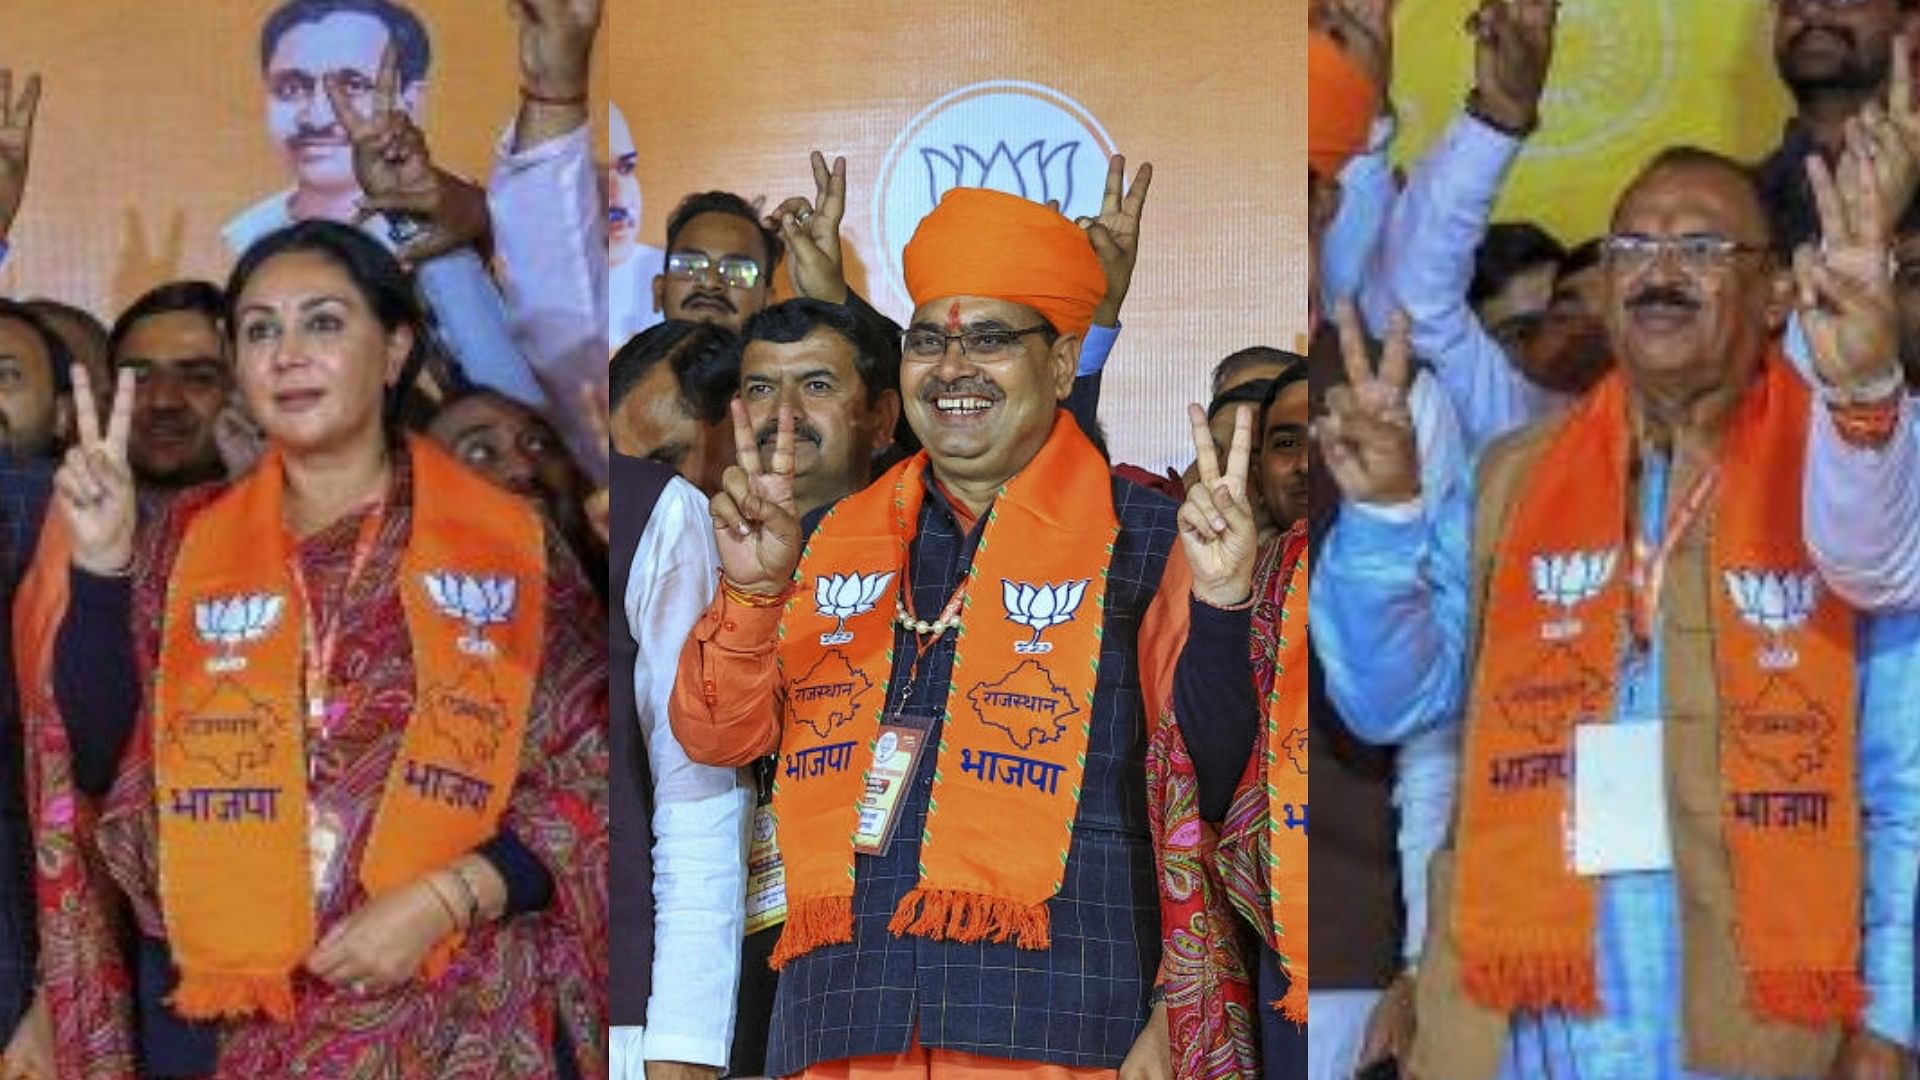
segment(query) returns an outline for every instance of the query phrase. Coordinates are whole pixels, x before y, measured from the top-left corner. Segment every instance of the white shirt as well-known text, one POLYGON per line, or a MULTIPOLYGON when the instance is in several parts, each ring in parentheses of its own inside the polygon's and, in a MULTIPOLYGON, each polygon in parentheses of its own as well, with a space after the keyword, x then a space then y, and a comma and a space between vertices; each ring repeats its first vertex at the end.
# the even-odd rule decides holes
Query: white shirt
POLYGON ((1416 166, 1390 217, 1375 272, 1364 282, 1362 308, 1377 334, 1393 307, 1404 309, 1410 319, 1413 354, 1430 363, 1456 405, 1469 459, 1501 435, 1562 410, 1569 399, 1536 386, 1521 373, 1501 345, 1484 328, 1466 299, 1474 271, 1474 255, 1485 235, 1495 201, 1523 143, 1463 114, 1416 166))
MULTIPOLYGON (((640 540, 624 595, 625 609, 641 649, 632 676, 653 783, 654 961, 646 1027, 637 1041, 629 1028, 614 1050, 640 1040, 644 1059, 726 1067, 732 1046, 746 891, 746 827, 751 791, 738 770, 693 764, 673 735, 667 711, 683 642, 718 590, 718 560, 704 496, 677 476, 664 491, 640 540)), ((611 897, 613 903, 636 902, 633 898, 611 897)))
POLYGON ((607 387, 608 264, 604 204, 591 158, 589 127, 585 125, 516 153, 511 125, 499 143, 488 193, 497 256, 502 265, 508 324, 512 337, 555 406, 547 412, 579 461, 603 483, 606 444, 588 419, 582 395, 585 386, 607 387))

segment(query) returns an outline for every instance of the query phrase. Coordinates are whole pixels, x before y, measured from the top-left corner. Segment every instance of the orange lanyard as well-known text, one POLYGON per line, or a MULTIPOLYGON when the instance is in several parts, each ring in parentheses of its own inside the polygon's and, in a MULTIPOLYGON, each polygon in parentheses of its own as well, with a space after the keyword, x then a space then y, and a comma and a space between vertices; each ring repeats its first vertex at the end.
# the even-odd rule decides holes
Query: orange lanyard
POLYGON ((1679 543, 1705 509, 1717 486, 1719 467, 1717 463, 1697 477, 1664 530, 1658 546, 1650 550, 1644 527, 1636 529, 1631 548, 1632 564, 1630 576, 1633 602, 1630 609, 1631 629, 1638 647, 1643 651, 1650 646, 1664 588, 1666 567, 1679 543))
POLYGON ((354 588, 372 554, 386 512, 384 495, 377 500, 375 509, 361 521, 347 578, 327 619, 317 625, 315 606, 297 547, 291 558, 292 579, 301 606, 303 621, 303 652, 305 661, 309 722, 318 726, 323 742, 332 736, 332 719, 328 714, 327 701, 333 664, 336 655, 343 616, 354 588))

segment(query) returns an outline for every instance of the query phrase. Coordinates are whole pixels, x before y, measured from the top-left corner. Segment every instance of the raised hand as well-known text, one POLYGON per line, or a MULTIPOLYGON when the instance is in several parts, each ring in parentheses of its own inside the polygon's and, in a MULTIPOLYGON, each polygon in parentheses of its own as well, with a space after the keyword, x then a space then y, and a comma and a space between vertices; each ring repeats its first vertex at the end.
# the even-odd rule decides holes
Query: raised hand
POLYGON ((788 247, 790 272, 797 294, 835 304, 847 302, 848 293, 839 230, 845 211, 846 165, 844 157, 836 157, 830 168, 820 150, 811 153, 810 163, 817 188, 814 202, 798 196, 785 200, 766 218, 767 224, 781 233, 788 247))
POLYGON ((490 226, 485 192, 433 165, 424 135, 399 105, 399 60, 391 46, 384 52, 369 112, 361 113, 338 76, 328 75, 323 82, 337 117, 352 143, 356 176, 363 190, 361 211, 414 219, 425 227, 411 236, 398 252, 403 259, 421 261, 479 241, 490 226))
POLYGON ((1124 187, 1126 163, 1125 156, 1116 154, 1110 159, 1100 214, 1096 217, 1082 217, 1075 222, 1083 229, 1100 260, 1107 284, 1107 291, 1093 318, 1095 324, 1108 327, 1117 326, 1120 311, 1129 290, 1137 258, 1140 222, 1153 174, 1152 163, 1143 163, 1137 171, 1131 190, 1124 187))
POLYGON ((18 95, 13 93, 11 69, 0 68, 0 242, 6 239, 22 203, 27 178, 35 117, 41 92, 41 81, 39 75, 30 75, 18 95))
POLYGON ((795 413, 787 405, 779 408, 776 439, 771 457, 763 464, 758 442, 744 403, 736 399, 731 406, 738 464, 727 469, 722 477, 722 490, 713 496, 710 506, 724 577, 736 587, 747 592, 776 595, 789 588, 801 557, 801 529, 793 491, 795 460, 795 413))
POLYGON ((1474 103, 1485 117, 1512 131, 1531 131, 1538 123, 1538 109, 1551 64, 1557 18, 1557 0, 1483 0, 1467 25, 1476 40, 1474 103))
POLYGON ((1373 369, 1359 317, 1351 302, 1344 302, 1337 308, 1337 322, 1347 383, 1327 391, 1327 414, 1315 427, 1323 461, 1348 501, 1378 505, 1398 505, 1417 499, 1421 492, 1418 452, 1408 398, 1413 372, 1407 317, 1397 311, 1390 322, 1378 373, 1373 369))
POLYGON ((119 373, 107 428, 103 436, 91 381, 84 366, 76 363, 71 370, 79 444, 69 449, 55 476, 56 500, 73 537, 73 563, 81 569, 101 577, 127 574, 133 560, 133 544, 137 521, 135 486, 128 458, 128 444, 135 393, 135 372, 125 367, 119 373))
POLYGON ((1324 0, 1309 11, 1309 25, 1327 34, 1342 44, 1347 53, 1368 76, 1383 106, 1391 97, 1394 8, 1397 0, 1324 0))
POLYGON ((1248 475, 1253 445, 1254 409, 1250 406, 1238 406, 1226 470, 1223 475, 1205 409, 1196 404, 1188 407, 1199 471, 1199 482, 1188 487, 1187 498, 1178 515, 1179 534, 1193 575, 1193 593, 1198 599, 1218 607, 1233 607, 1246 601, 1251 594, 1259 538, 1248 491, 1248 475))
POLYGON ((1920 107, 1914 92, 1909 38, 1903 35, 1896 37, 1892 49, 1888 96, 1884 107, 1871 101, 1843 127, 1846 151, 1863 155, 1872 165, 1879 184, 1885 221, 1898 222, 1920 188, 1920 107))
POLYGON ((1808 158, 1807 169, 1821 226, 1819 244, 1803 244, 1793 255, 1797 306, 1819 376, 1843 396, 1895 380, 1899 373, 1898 312, 1889 263, 1890 228, 1876 170, 1863 155, 1851 149, 1840 159, 1837 176, 1817 154, 1808 158))
POLYGON ((589 89, 590 60, 594 41, 602 20, 604 0, 511 0, 510 7, 520 27, 519 54, 522 84, 524 91, 549 103, 577 103, 584 108, 589 89))

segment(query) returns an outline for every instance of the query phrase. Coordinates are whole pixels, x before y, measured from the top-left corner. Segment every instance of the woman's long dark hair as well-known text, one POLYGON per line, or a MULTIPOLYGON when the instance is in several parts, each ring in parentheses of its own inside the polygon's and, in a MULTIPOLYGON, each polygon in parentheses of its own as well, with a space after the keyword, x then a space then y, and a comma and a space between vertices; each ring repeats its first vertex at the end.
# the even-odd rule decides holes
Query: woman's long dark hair
POLYGON ((433 341, 433 330, 426 310, 407 271, 387 249, 360 229, 330 221, 314 220, 295 224, 267 234, 249 247, 234 266, 225 288, 226 328, 237 352, 239 329, 236 308, 246 286, 263 265, 277 256, 294 253, 316 253, 343 270, 387 333, 405 326, 413 331, 413 345, 395 385, 389 389, 382 414, 391 435, 398 428, 404 406, 424 366, 433 341))

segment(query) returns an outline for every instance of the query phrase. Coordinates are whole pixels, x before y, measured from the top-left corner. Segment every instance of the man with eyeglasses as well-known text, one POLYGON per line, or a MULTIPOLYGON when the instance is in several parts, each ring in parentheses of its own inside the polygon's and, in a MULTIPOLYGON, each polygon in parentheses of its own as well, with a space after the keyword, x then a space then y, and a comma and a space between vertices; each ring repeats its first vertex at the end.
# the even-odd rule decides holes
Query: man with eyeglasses
MULTIPOLYGON (((1680 147, 1657 156, 1620 197, 1605 246, 1606 322, 1619 369, 1569 412, 1493 445, 1468 487, 1427 508, 1396 379, 1362 374, 1331 406, 1320 449, 1343 493, 1341 518, 1317 553, 1315 627, 1331 696, 1358 735, 1381 742, 1462 720, 1458 807, 1448 843, 1436 860, 1410 1073, 1435 1078, 1902 1077, 1914 1031, 1912 936, 1920 850, 1920 731, 1909 720, 1916 620, 1864 617, 1818 583, 1789 478, 1800 476, 1817 401, 1777 346, 1789 296, 1751 173, 1721 155, 1680 147)), ((1844 199, 1822 162, 1808 165, 1828 244, 1795 260, 1796 307, 1823 368, 1884 364, 1894 337, 1883 240, 1867 167, 1849 158, 1844 199)))
POLYGON ((772 272, 784 248, 778 234, 762 225, 754 207, 736 194, 716 191, 693 195, 682 201, 668 220, 666 266, 653 282, 654 306, 665 318, 710 323, 737 333, 746 320, 766 306, 770 293, 772 272))
MULTIPOLYGON (((772 810, 785 869, 786 921, 772 960, 781 969, 766 1069, 774 1076, 965 1076, 986 1068, 1060 1080, 1169 1073, 1167 1014, 1152 1004, 1162 940, 1139 735, 1169 707, 1202 716, 1208 689, 1231 684, 1217 664, 1244 647, 1256 539, 1247 492, 1252 415, 1244 417, 1223 470, 1200 420, 1195 443, 1207 466, 1185 509, 1116 476, 1060 407, 1072 386, 1081 340, 1107 287, 1101 263, 1081 229, 1054 210, 1002 192, 956 189, 922 222, 902 259, 915 310, 902 344, 901 393, 913 430, 926 449, 859 493, 801 519, 795 503, 795 412, 781 408, 770 453, 760 448, 743 403, 734 405, 738 459, 711 506, 725 578, 683 654, 670 716, 691 757, 712 764, 742 764, 779 750, 772 810)), ((1224 755, 1244 764, 1253 737, 1224 755)))

